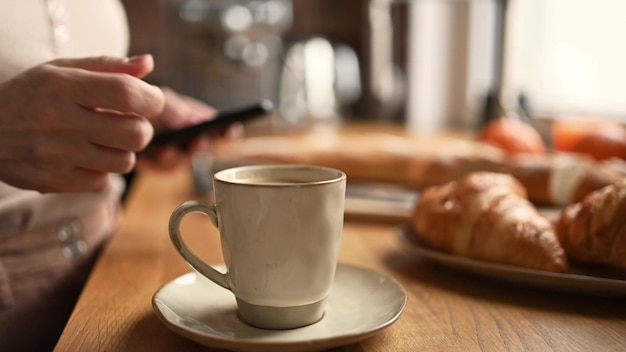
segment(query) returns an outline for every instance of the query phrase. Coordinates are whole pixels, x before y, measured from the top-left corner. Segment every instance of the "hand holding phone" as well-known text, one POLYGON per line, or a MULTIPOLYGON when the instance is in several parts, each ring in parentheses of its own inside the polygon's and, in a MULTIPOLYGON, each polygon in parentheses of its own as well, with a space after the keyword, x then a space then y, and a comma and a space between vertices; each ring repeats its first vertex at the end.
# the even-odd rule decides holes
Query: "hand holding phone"
POLYGON ((273 110, 274 104, 269 100, 263 100, 258 103, 251 106, 233 110, 219 112, 215 118, 205 121, 201 123, 176 130, 167 131, 156 135, 146 148, 145 153, 156 148, 166 146, 174 146, 185 150, 189 141, 203 134, 211 132, 224 131, 231 125, 237 122, 242 123, 255 118, 259 118, 267 114, 273 110))

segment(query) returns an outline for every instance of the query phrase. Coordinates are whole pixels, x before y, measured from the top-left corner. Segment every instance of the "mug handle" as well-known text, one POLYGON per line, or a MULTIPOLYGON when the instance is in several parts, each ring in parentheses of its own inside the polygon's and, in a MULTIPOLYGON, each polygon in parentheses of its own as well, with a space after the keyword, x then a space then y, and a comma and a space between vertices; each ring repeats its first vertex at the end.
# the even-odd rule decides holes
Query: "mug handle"
POLYGON ((188 263, 191 267, 210 280, 223 287, 230 290, 230 286, 226 275, 218 271, 211 266, 202 261, 184 242, 180 228, 180 225, 184 217, 191 213, 202 213, 208 216, 213 224, 219 229, 217 210, 215 206, 202 201, 191 200, 181 204, 175 209, 170 217, 169 226, 169 230, 170 238, 179 253, 188 263))

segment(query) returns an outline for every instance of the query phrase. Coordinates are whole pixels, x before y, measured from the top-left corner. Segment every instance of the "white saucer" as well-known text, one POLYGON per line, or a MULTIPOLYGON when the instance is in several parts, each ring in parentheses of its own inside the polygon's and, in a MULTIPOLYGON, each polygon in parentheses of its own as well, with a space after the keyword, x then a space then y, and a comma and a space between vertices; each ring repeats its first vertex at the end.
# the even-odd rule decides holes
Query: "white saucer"
POLYGON ((319 322, 302 328, 286 330, 267 330, 255 328, 244 323, 238 318, 235 298, 231 292, 218 286, 209 280, 194 272, 183 275, 167 284, 156 292, 152 301, 154 310, 161 321, 171 330, 183 336, 209 347, 240 351, 316 351, 353 343, 366 338, 387 327, 396 321, 401 314, 407 299, 406 293, 400 284, 390 277, 370 270, 339 263, 336 273, 334 283, 328 298, 325 315, 319 322))

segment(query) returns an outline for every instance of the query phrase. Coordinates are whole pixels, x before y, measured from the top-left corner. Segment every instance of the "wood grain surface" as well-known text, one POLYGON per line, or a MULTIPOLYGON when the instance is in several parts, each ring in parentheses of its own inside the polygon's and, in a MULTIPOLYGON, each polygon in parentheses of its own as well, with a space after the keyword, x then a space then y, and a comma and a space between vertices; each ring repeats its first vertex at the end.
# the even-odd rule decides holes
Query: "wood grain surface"
MULTIPOLYGON (((441 267, 419 258, 402 246, 396 236, 400 224, 347 219, 344 228, 340 261, 372 269, 393 276, 404 286, 409 296, 405 311, 396 323, 374 336, 359 343, 332 349, 337 352, 488 351, 626 351, 626 299, 590 297, 528 288, 480 278, 441 267)), ((159 321, 151 307, 151 298, 160 286, 191 270, 170 244, 166 226, 171 212, 182 201, 200 198, 193 194, 190 174, 184 170, 173 174, 147 173, 140 174, 126 204, 125 216, 118 231, 104 250, 56 347, 57 351, 214 351, 173 333, 159 321)), ((183 225, 186 240, 206 262, 217 264, 223 262, 217 233, 205 216, 190 215, 183 225)))

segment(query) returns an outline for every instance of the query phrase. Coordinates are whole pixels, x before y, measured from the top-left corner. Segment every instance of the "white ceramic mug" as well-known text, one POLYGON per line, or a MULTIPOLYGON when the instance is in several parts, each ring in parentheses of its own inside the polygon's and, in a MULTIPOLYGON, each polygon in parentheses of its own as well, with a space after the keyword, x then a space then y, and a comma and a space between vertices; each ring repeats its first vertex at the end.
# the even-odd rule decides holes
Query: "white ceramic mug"
POLYGON ((321 319, 324 313, 325 301, 333 281, 337 262, 343 224, 346 176, 342 171, 323 167, 300 165, 256 165, 238 167, 217 172, 213 178, 216 203, 210 204, 200 201, 188 201, 176 208, 170 217, 169 232, 173 244, 186 261, 201 274, 221 286, 232 291, 237 301, 240 318, 249 324, 261 328, 276 329, 288 329, 312 324, 321 319), (220 233, 222 250, 227 270, 226 274, 219 272, 196 256, 184 243, 180 228, 181 222, 186 215, 195 212, 207 214, 220 233))

